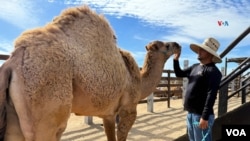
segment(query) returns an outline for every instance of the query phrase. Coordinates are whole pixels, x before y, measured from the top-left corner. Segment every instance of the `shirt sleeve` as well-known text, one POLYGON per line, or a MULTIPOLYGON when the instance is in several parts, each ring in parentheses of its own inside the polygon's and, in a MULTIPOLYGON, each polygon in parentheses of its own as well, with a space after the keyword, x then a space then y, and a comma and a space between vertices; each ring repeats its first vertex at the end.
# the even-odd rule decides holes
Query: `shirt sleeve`
POLYGON ((188 69, 183 69, 183 71, 180 67, 179 62, 178 60, 174 60, 173 64, 174 66, 174 72, 177 78, 178 77, 188 77, 189 72, 190 74, 191 68, 192 67, 186 68, 188 69))
POLYGON ((202 117, 204 120, 208 120, 209 116, 209 112, 210 114, 213 109, 213 106, 215 102, 217 95, 217 94, 221 80, 222 76, 220 72, 221 71, 215 71, 213 68, 212 72, 210 69, 207 73, 207 78, 205 79, 208 79, 208 83, 207 96, 205 104, 202 115, 202 117))

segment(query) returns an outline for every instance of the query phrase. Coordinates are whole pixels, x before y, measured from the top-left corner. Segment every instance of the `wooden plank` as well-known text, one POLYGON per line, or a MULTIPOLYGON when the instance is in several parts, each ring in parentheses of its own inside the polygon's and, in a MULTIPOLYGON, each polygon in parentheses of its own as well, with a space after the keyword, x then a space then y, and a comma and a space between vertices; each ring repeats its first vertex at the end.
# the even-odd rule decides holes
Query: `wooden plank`
POLYGON ((171 90, 171 93, 182 93, 182 90, 171 90))
MULTIPOLYGON (((167 101, 169 99, 167 97, 163 97, 161 98, 155 98, 154 101, 155 102, 167 101)), ((143 100, 139 101, 139 104, 146 103, 147 103, 147 100, 143 100)))
POLYGON ((165 94, 169 91, 167 90, 158 90, 160 91, 155 91, 152 93, 157 94, 165 94))
POLYGON ((163 73, 174 73, 174 70, 163 70, 163 73))
POLYGON ((165 83, 161 83, 156 86, 158 87, 167 87, 169 85, 165 83))
POLYGON ((183 79, 184 78, 171 77, 164 77, 166 76, 160 78, 162 79, 160 80, 165 81, 169 80, 172 81, 182 81, 183 79))
POLYGON ((166 77, 161 77, 161 80, 168 80, 170 78, 166 77))
POLYGON ((9 57, 9 55, 6 55, 0 54, 0 60, 7 60, 9 57))
POLYGON ((179 86, 180 87, 184 84, 170 84, 170 87, 178 87, 179 86))
MULTIPOLYGON (((158 87, 168 87, 169 85, 169 84, 163 83, 161 83, 156 86, 158 87)), ((171 84, 170 83, 170 88, 173 87, 178 87, 179 86, 180 87, 184 84, 171 84)))

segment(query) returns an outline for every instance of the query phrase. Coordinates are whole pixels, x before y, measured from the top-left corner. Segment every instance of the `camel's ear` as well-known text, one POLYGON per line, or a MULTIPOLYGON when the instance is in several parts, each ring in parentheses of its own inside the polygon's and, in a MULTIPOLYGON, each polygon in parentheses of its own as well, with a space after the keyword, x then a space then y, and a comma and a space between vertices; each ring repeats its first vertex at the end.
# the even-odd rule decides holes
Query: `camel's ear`
POLYGON ((146 46, 146 50, 149 51, 150 50, 151 51, 155 51, 159 50, 159 47, 158 42, 152 42, 150 43, 146 46))
POLYGON ((146 46, 147 52, 149 50, 154 51, 158 50, 158 48, 157 44, 153 43, 146 46))

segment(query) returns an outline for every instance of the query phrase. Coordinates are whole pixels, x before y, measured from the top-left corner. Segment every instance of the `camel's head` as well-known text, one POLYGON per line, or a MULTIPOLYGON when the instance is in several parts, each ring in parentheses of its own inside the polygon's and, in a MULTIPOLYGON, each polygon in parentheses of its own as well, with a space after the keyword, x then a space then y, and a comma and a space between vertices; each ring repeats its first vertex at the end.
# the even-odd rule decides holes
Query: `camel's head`
POLYGON ((159 40, 151 42, 146 46, 146 50, 148 51, 155 52, 162 54, 163 54, 167 57, 165 58, 168 58, 175 53, 179 53, 181 51, 181 47, 178 43, 174 42, 166 42, 158 41, 159 40))

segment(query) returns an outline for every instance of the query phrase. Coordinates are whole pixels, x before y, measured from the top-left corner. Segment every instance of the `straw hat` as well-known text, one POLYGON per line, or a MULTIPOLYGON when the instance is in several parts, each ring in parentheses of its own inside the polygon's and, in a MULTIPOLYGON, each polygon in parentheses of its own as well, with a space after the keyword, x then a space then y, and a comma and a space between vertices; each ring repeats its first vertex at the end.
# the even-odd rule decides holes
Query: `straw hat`
POLYGON ((201 48, 205 50, 214 56, 213 58, 213 62, 216 63, 221 63, 222 61, 219 55, 216 53, 220 45, 219 42, 215 39, 211 37, 208 37, 210 38, 205 39, 203 43, 201 44, 190 44, 190 48, 196 53, 198 53, 199 48, 201 48))

